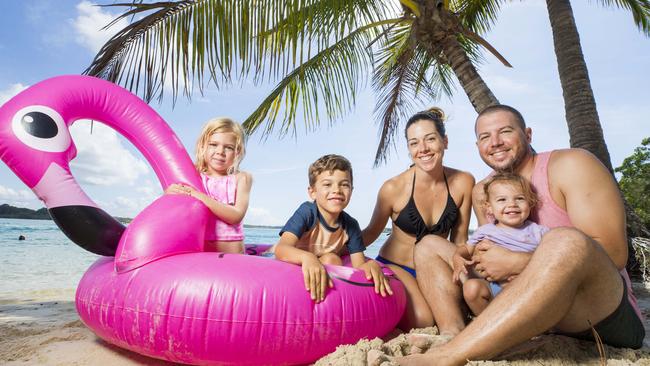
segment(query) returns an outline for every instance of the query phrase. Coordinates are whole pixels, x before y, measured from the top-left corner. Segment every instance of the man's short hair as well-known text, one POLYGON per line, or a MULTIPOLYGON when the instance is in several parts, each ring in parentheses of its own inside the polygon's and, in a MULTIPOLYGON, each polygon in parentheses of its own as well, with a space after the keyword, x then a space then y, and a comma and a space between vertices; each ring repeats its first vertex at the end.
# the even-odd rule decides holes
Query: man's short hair
MULTIPOLYGON (((516 109, 510 106, 502 104, 497 104, 486 107, 482 110, 477 117, 476 122, 481 117, 487 114, 493 113, 499 111, 503 111, 508 112, 514 116, 517 123, 520 127, 522 131, 526 129, 526 124, 523 115, 516 109)), ((476 130, 476 123, 475 125, 475 132, 476 130)))
POLYGON ((334 170, 338 170, 349 173, 350 177, 350 184, 352 184, 353 176, 351 164, 348 159, 340 155, 333 154, 329 154, 321 157, 311 164, 308 170, 309 184, 312 188, 316 182, 318 175, 325 171, 333 172, 334 170))

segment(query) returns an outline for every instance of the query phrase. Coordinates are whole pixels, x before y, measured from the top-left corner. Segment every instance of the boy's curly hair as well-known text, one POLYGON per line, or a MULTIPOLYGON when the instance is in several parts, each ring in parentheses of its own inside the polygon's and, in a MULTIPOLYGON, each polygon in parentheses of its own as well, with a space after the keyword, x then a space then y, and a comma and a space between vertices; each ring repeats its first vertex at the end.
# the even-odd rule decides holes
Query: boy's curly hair
POLYGON ((318 175, 325 171, 333 172, 335 170, 339 170, 344 172, 348 172, 350 176, 350 182, 352 185, 353 177, 351 164, 349 160, 344 157, 340 155, 333 154, 329 154, 321 157, 314 162, 310 165, 308 171, 309 184, 312 188, 316 182, 318 175))
POLYGON ((485 202, 488 203, 489 199, 489 188, 492 184, 499 183, 504 183, 514 185, 520 187, 524 196, 531 207, 531 208, 537 205, 539 200, 537 194, 533 191, 531 186, 529 182, 524 178, 520 175, 514 173, 506 172, 502 172, 494 175, 489 178, 485 183, 483 187, 486 199, 485 202))

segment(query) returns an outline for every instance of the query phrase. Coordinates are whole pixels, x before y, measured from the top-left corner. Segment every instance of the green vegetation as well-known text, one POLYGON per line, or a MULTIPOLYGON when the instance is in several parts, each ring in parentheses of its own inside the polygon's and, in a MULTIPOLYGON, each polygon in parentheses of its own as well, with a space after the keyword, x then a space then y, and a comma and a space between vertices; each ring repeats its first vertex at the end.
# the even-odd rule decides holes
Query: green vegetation
POLYGON ((650 230, 650 136, 642 140, 641 145, 634 150, 634 153, 623 161, 622 165, 615 169, 616 173, 621 173, 621 178, 619 182, 620 187, 627 201, 632 207, 642 222, 646 229, 650 230))
POLYGON ((38 210, 33 210, 26 208, 20 208, 16 207, 6 204, 2 204, 0 207, 0 218, 11 218, 28 219, 51 220, 51 218, 46 208, 42 208, 38 210))
POLYGON ((509 67, 507 61, 479 35, 488 25, 494 4, 481 2, 429 0, 251 0, 233 1, 200 0, 145 3, 138 1, 106 5, 127 8, 119 18, 133 21, 107 42, 84 73, 118 83, 140 95, 147 101, 162 97, 165 84, 170 84, 174 100, 181 91, 189 97, 194 89, 201 91, 210 82, 220 89, 235 81, 250 79, 257 83, 276 83, 275 88, 243 123, 248 133, 260 128, 267 134, 276 129, 282 134, 295 133, 297 121, 304 120, 306 130, 314 130, 322 123, 335 121, 354 107, 359 90, 366 86, 369 74, 377 97, 375 110, 380 130, 380 139, 375 159, 376 164, 385 160, 399 126, 414 110, 417 101, 430 104, 442 95, 452 95, 456 78, 477 112, 498 101, 475 68, 482 46, 509 67))
MULTIPOLYGON (((26 208, 21 208, 12 206, 8 204, 2 204, 0 207, 0 218, 30 219, 47 220, 51 220, 48 210, 46 208, 42 208, 38 210, 33 210, 26 208)), ((124 224, 128 224, 133 219, 122 217, 113 217, 117 220, 124 224)))

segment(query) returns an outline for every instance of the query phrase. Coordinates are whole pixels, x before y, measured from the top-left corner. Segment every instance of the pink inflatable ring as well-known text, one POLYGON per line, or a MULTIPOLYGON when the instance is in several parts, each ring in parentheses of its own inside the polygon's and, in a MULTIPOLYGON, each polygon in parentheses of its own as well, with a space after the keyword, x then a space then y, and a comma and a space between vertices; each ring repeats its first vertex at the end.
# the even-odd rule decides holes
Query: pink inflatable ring
MULTIPOLYGON (((311 301, 304 288, 301 269, 297 266, 257 256, 203 252, 203 241, 210 212, 202 203, 188 196, 163 195, 146 208, 125 228, 95 204, 83 191, 70 173, 69 162, 77 155, 68 127, 78 119, 97 120, 115 129, 135 145, 152 166, 163 187, 175 182, 181 182, 202 190, 202 184, 189 156, 175 134, 157 113, 133 94, 109 82, 86 76, 62 76, 43 81, 20 93, 0 107, 0 158, 45 204, 55 222, 72 241, 89 251, 102 255, 85 273, 77 289, 76 306, 82 321, 100 337, 113 344, 152 357, 189 364, 299 364, 312 362, 335 349, 339 345, 384 335, 396 325, 404 310, 406 299, 402 283, 390 276, 395 295, 384 298, 374 293, 374 288, 361 272, 348 267, 328 266, 334 285, 323 302, 317 304, 311 301)), ((249 246, 248 250, 255 254, 258 248, 249 246)))

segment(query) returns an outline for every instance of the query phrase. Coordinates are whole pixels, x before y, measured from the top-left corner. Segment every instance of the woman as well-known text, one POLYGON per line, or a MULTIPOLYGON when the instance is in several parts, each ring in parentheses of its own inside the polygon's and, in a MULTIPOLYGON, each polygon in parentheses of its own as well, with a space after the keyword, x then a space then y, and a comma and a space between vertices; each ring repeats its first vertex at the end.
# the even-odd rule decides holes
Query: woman
POLYGON ((438 107, 428 111, 420 112, 411 117, 406 124, 405 131, 408 149, 413 165, 404 172, 386 181, 379 191, 375 208, 370 223, 363 231, 364 244, 369 245, 381 234, 389 218, 393 221, 391 233, 379 252, 377 260, 388 265, 405 286, 408 300, 406 312, 399 325, 403 331, 435 325, 432 312, 417 284, 413 256, 415 245, 428 235, 435 235, 457 244, 465 244, 468 238, 468 229, 471 207, 471 192, 474 185, 474 177, 469 173, 443 166, 444 151, 447 147, 448 142, 443 121, 444 113, 438 107))

